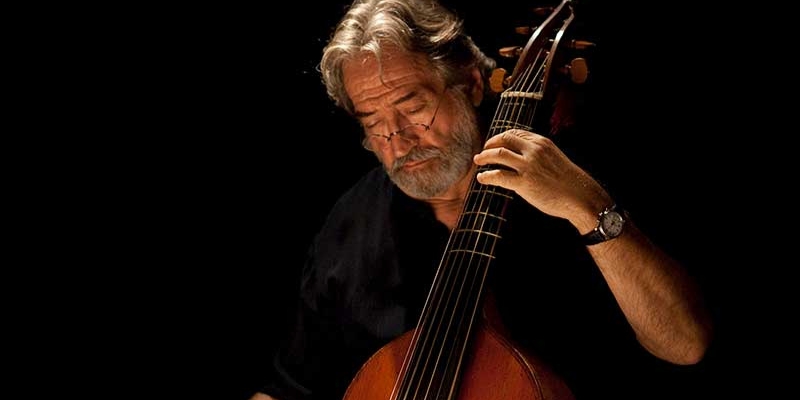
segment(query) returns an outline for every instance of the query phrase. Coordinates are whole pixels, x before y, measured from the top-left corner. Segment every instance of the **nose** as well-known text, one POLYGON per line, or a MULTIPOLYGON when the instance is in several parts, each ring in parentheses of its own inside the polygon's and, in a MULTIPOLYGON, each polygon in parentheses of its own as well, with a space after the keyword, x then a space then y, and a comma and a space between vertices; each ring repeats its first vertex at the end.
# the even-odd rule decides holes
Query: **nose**
POLYGON ((392 151, 395 157, 398 158, 404 156, 409 153, 412 148, 417 145, 417 138, 413 138, 409 137, 407 133, 398 133, 393 135, 389 144, 392 151))

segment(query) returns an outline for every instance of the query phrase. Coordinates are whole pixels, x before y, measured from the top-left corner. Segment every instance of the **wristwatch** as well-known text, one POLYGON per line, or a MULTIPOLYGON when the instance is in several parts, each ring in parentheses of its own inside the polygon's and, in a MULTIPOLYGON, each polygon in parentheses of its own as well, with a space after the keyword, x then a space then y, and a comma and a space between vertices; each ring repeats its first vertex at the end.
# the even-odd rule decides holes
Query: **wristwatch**
POLYGON ((597 225, 592 231, 582 236, 585 245, 592 245, 607 241, 616 238, 622 233, 627 217, 627 213, 615 204, 599 212, 597 225))

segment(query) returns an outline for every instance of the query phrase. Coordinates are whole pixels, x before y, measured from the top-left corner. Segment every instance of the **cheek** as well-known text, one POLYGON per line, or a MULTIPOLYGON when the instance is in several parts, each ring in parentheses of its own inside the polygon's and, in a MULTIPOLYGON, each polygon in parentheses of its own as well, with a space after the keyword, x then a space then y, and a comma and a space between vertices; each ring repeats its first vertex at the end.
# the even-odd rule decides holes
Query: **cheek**
POLYGON ((391 150, 387 149, 388 150, 378 150, 373 152, 377 159, 386 167, 391 167, 395 159, 391 150))
POLYGON ((431 130, 423 142, 426 147, 434 147, 439 148, 447 145, 452 140, 451 135, 446 132, 434 130, 431 130))
POLYGON ((426 133, 428 134, 418 142, 420 147, 429 148, 443 149, 451 146, 454 140, 453 136, 450 132, 446 130, 447 125, 443 123, 438 129, 434 128, 426 133))

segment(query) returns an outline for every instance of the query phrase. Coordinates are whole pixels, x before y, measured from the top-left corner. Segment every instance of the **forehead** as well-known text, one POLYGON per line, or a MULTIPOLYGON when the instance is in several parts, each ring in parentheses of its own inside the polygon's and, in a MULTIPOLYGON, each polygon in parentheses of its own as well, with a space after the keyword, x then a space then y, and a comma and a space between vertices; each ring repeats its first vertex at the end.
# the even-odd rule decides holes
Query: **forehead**
POLYGON ((356 109, 371 108, 382 102, 391 102, 394 98, 402 96, 411 91, 429 90, 436 91, 442 85, 433 73, 431 64, 423 54, 407 53, 390 49, 383 52, 380 63, 374 54, 370 52, 365 52, 344 63, 343 68, 343 75, 345 88, 356 109))

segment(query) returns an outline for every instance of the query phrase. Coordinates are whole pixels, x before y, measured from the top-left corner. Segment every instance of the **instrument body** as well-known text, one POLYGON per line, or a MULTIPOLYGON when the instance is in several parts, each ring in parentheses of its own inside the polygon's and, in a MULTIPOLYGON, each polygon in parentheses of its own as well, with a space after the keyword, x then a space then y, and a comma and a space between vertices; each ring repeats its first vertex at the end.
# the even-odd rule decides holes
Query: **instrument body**
MULTIPOLYGON (((453 400, 502 399, 529 400, 572 400, 573 396, 564 382, 531 355, 524 353, 507 340, 499 331, 486 324, 478 329, 472 339, 470 357, 465 366, 459 390, 453 400)), ((349 400, 384 399, 395 399, 389 396, 395 387, 396 381, 403 367, 403 363, 416 330, 412 330, 383 347, 371 357, 354 378, 353 383, 349 386, 344 398, 349 400)))

